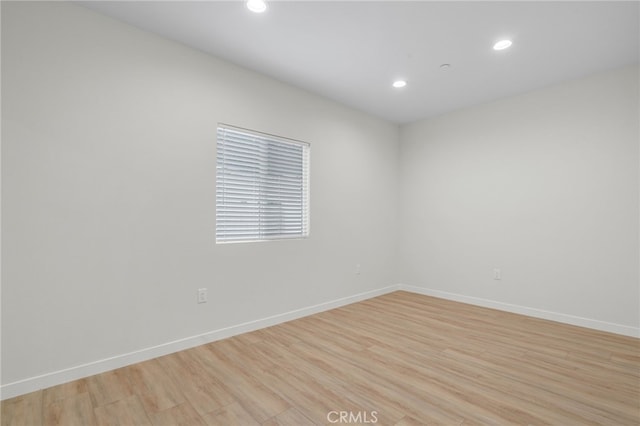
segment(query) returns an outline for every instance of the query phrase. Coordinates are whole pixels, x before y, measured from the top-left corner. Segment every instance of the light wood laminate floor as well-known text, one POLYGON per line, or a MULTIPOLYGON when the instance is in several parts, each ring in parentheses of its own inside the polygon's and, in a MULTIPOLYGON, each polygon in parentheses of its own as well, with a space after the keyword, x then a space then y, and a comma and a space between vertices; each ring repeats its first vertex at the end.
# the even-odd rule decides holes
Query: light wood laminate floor
POLYGON ((2 425, 296 425, 342 424, 359 420, 361 424, 399 425, 593 425, 640 425, 640 340, 404 292, 397 292, 315 315, 7 400, 2 403, 2 425))

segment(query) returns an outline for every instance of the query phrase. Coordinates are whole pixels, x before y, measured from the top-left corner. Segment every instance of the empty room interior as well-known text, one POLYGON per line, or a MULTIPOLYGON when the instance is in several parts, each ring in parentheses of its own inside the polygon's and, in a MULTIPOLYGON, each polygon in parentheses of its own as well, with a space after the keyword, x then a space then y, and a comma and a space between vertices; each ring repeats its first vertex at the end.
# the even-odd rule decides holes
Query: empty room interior
POLYGON ((0 385, 2 425, 284 425, 367 424, 390 425, 640 425, 640 2, 276 1, 230 1, 1 1, 2 233, 0 385))

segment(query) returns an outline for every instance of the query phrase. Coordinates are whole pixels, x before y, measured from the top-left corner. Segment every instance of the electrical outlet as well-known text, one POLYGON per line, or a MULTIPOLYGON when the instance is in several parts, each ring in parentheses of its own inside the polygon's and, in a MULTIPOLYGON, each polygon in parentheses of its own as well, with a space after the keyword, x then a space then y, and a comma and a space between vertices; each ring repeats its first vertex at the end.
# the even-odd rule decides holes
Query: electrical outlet
POLYGON ((501 269, 497 268, 496 267, 493 271, 493 279, 496 280, 501 280, 501 269))
POLYGON ((197 294, 197 303, 206 303, 207 301, 207 288, 199 288, 197 294))

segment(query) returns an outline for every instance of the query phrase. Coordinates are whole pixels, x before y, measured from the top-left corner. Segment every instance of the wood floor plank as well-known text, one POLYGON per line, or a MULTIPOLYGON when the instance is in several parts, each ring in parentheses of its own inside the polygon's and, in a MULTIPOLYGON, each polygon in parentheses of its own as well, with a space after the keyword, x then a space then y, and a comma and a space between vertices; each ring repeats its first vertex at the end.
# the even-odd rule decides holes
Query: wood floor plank
POLYGON ((41 426, 43 423, 43 391, 38 391, 3 401, 0 409, 2 425, 26 425, 41 426))
POLYGON ((316 426, 316 423, 314 423, 297 410, 295 408, 291 408, 270 419, 262 424, 262 426, 316 426))
POLYGON ((242 363, 238 363, 231 353, 226 352, 214 344, 205 346, 208 352, 206 359, 211 370, 222 378, 226 388, 233 395, 234 399, 238 402, 260 423, 265 421, 289 408, 289 404, 277 394, 273 392, 251 374, 247 370, 248 365, 242 363))
POLYGON ((95 408, 94 411, 98 425, 127 426, 135 425, 138 426, 151 426, 152 424, 139 398, 135 394, 121 399, 95 408))
POLYGON ((55 386, 43 390, 43 406, 45 407, 55 402, 60 401, 75 396, 86 393, 88 390, 88 383, 87 379, 82 379, 55 386))
POLYGON ((394 426, 424 426, 424 423, 413 418, 409 416, 404 416, 401 420, 397 422, 394 426))
POLYGON ((232 425, 253 426, 259 426, 259 424, 239 403, 235 402, 212 412, 204 416, 203 417, 208 426, 228 426, 232 425))
POLYGON ((159 426, 207 426, 205 421, 188 402, 184 402, 177 405, 163 410, 154 412, 150 414, 152 424, 159 426))
POLYGON ((95 407, 106 405, 117 401, 124 400, 134 394, 126 369, 121 368, 93 376, 87 378, 86 383, 93 403, 95 407))
POLYGON ((170 424, 268 426, 333 424, 327 416, 330 412, 343 412, 357 422, 374 413, 378 424, 402 426, 425 425, 574 425, 640 425, 640 339, 632 338, 405 292, 396 292, 98 375, 7 400, 2 402, 2 425, 163 425, 170 424))
POLYGON ((178 387, 164 369, 158 359, 154 359, 126 367, 129 378, 134 391, 140 398, 149 416, 158 411, 162 411, 185 402, 184 396, 180 391, 178 387))
POLYGON ((294 373, 280 368, 276 368, 266 373, 266 378, 271 389, 275 389, 282 397, 287 399, 293 406, 297 407, 304 416, 310 419, 315 423, 320 424, 326 423, 326 416, 330 411, 339 410, 352 410, 356 411, 360 408, 343 396, 339 395, 331 390, 318 384, 311 380, 301 372, 294 373))
POLYGON ((226 390, 213 376, 206 374, 205 369, 194 355, 193 351, 184 351, 178 353, 163 357, 158 360, 164 369, 171 378, 185 398, 189 402, 200 415, 205 414, 231 403, 235 400, 226 390))
POLYGON ((97 421, 89 394, 85 392, 62 399, 58 399, 44 408, 43 423, 47 425, 64 426, 88 426, 97 425, 97 421))
POLYGON ((341 362, 341 360, 326 353, 319 352, 317 348, 308 344, 300 342, 291 346, 288 351, 288 362, 283 363, 283 368, 290 369, 294 366, 298 366, 310 376, 315 383, 334 390, 340 395, 348 395, 350 400, 363 411, 368 412, 375 411, 381 414, 382 420, 385 420, 384 424, 390 424, 403 416, 407 409, 393 397, 399 395, 392 391, 386 386, 381 384, 380 380, 376 381, 377 375, 364 369, 356 369, 341 362))

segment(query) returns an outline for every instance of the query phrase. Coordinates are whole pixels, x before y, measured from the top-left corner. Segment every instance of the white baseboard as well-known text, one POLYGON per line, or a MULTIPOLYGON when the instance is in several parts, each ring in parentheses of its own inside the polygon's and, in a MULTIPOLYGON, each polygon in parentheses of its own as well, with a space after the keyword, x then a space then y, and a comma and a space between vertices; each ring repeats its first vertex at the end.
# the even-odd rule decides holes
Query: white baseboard
POLYGON ((398 284, 398 289, 401 290, 429 296, 495 309, 558 322, 627 336, 640 338, 640 328, 607 322, 565 314, 548 311, 480 298, 441 291, 423 287, 402 284, 398 284))
POLYGON ((124 354, 49 373, 0 386, 0 399, 3 400, 86 377, 148 360, 244 333, 253 331, 357 302, 399 290, 397 284, 379 289, 357 294, 280 314, 220 329, 124 354))

